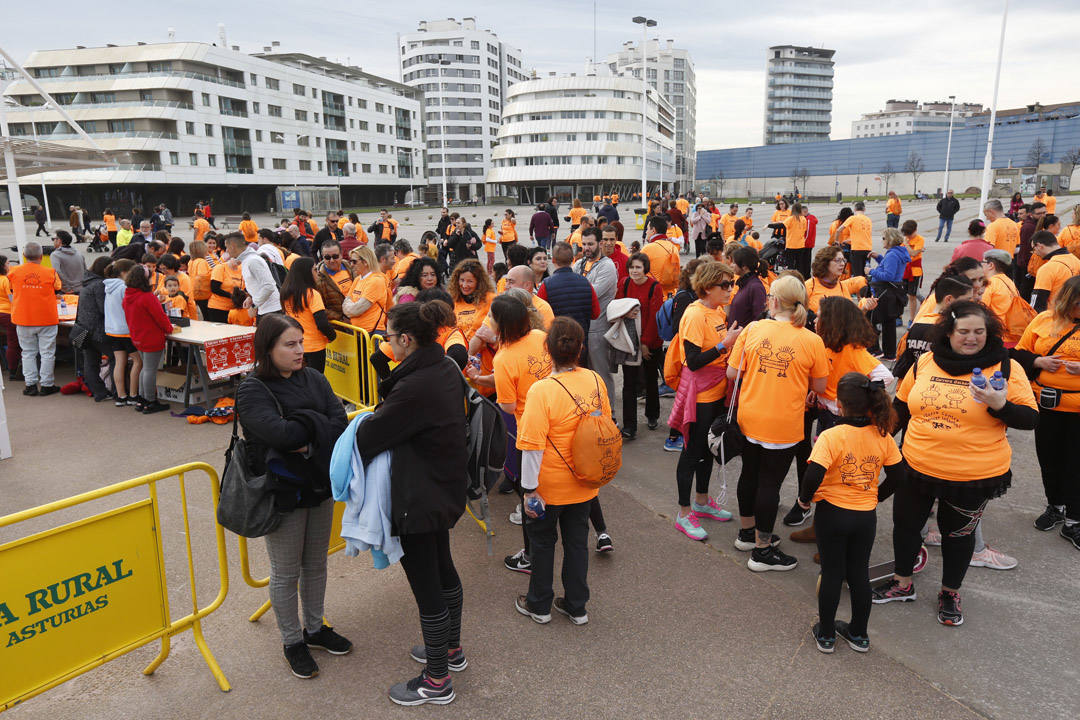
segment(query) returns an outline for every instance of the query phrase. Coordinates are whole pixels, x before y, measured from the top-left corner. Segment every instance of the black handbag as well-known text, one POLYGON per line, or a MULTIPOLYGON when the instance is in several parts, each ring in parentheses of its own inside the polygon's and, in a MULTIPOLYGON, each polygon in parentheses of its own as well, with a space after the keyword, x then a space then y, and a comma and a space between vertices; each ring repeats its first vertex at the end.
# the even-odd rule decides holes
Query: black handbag
MULTIPOLYGON (((1067 391, 1056 388, 1044 386, 1038 382, 1038 376, 1042 373, 1041 369, 1035 378, 1035 382, 1040 385, 1040 391, 1037 397, 1038 404, 1041 409, 1053 410, 1057 408, 1060 404, 1062 397, 1065 393, 1071 393, 1077 391, 1067 391)), ((1080 323, 1075 323, 1073 327, 1058 340, 1049 350, 1044 357, 1049 356, 1053 356, 1058 349, 1074 334, 1080 329, 1080 323)))
POLYGON ((708 438, 708 446, 710 450, 716 457, 721 466, 726 465, 731 459, 740 455, 745 443, 745 438, 737 422, 737 408, 741 379, 742 369, 740 366, 736 379, 731 401, 726 413, 719 416, 715 419, 710 427, 708 438))
MULTIPOLYGON (((219 524, 238 535, 249 538, 261 537, 275 530, 280 523, 282 516, 274 507, 274 476, 267 470, 260 474, 251 472, 246 441, 238 435, 238 421, 239 407, 237 403, 234 407, 234 420, 230 445, 226 453, 226 464, 222 478, 216 516, 219 524)), ((281 406, 273 392, 256 378, 250 377, 269 393, 279 413, 283 414, 281 406)))

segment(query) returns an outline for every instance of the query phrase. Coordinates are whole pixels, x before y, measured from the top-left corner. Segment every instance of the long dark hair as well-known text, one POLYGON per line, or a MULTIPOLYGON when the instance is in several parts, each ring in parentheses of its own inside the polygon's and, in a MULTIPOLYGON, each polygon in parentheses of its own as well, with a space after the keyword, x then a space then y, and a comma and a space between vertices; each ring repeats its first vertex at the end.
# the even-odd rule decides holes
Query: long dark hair
POLYGON ((125 280, 125 283, 128 288, 132 288, 146 292, 151 292, 151 288, 149 282, 146 269, 143 265, 138 264, 132 267, 125 280))
MULTIPOLYGON (((888 436, 892 431, 896 418, 889 395, 881 381, 872 381, 865 375, 855 372, 849 372, 840 378, 837 388, 837 398, 845 417, 869 417, 883 437, 888 436)), ((843 298, 831 298, 846 302, 854 304, 843 298)))
POLYGON ((968 271, 979 268, 980 262, 968 256, 964 256, 949 264, 944 267, 941 274, 931 285, 929 289, 932 293, 942 279, 948 277, 961 277, 970 283, 970 280, 963 274, 968 271))
POLYGON ((281 335, 288 329, 292 328, 303 331, 299 322, 290 316, 278 313, 273 313, 261 317, 254 336, 255 374, 261 379, 269 379, 278 378, 280 374, 272 362, 271 355, 273 349, 281 335))
POLYGON ((8 260, 7 256, 0 254, 0 275, 6 275, 8 271, 8 260))
POLYGON ((846 297, 827 296, 821 299, 815 329, 827 348, 835 352, 840 352, 846 345, 856 345, 866 348, 873 346, 877 339, 877 333, 857 305, 846 297))
POLYGON ((434 270, 436 278, 436 287, 443 288, 443 278, 436 260, 428 256, 424 256, 413 261, 400 284, 405 287, 414 287, 420 290, 420 277, 424 268, 429 267, 434 270))
POLYGON ((519 301, 506 295, 500 295, 495 298, 491 305, 491 313, 497 328, 499 340, 505 344, 510 344, 529 334, 532 328, 530 323, 528 309, 519 301))
POLYGON ((308 290, 317 290, 313 277, 314 259, 309 257, 300 257, 294 260, 280 288, 280 296, 282 303, 289 303, 293 312, 298 313, 308 308, 307 302, 308 290))
POLYGON ((948 337, 954 332, 957 321, 965 317, 978 316, 984 319, 986 330, 986 348, 1001 347, 1001 326, 995 315, 985 306, 980 302, 972 300, 961 300, 951 304, 946 311, 942 313, 935 326, 934 339, 939 341, 948 337))

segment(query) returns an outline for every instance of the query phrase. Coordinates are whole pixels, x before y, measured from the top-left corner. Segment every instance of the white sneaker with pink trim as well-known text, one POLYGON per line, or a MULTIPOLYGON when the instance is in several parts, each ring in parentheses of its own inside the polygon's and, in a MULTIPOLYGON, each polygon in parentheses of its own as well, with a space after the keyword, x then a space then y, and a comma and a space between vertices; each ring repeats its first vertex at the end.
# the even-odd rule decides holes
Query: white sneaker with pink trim
POLYGON ((1017 567, 1018 563, 1017 559, 986 545, 982 551, 974 554, 969 564, 972 567, 984 567, 997 570, 1009 570, 1017 567))

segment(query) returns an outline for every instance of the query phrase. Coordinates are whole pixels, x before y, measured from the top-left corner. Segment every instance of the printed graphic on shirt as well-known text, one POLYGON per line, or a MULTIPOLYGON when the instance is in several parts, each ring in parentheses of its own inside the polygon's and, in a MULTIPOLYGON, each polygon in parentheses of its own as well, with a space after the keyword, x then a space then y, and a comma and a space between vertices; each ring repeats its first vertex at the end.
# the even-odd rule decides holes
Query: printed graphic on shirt
POLYGON ((928 388, 920 394, 921 402, 920 408, 935 429, 952 430, 960 425, 960 419, 958 414, 968 413, 962 406, 969 393, 968 381, 948 377, 932 376, 928 388))
POLYGON ((852 486, 860 490, 868 490, 876 484, 881 465, 881 458, 877 455, 869 455, 858 459, 855 454, 849 452, 844 457, 839 467, 841 482, 845 485, 852 486))
POLYGON ((787 377, 787 369, 795 357, 794 347, 782 346, 774 351, 771 342, 766 338, 757 351, 759 360, 758 372, 768 375, 770 370, 776 370, 776 377, 787 377))
POLYGON ((539 380, 544 378, 551 374, 552 366, 552 361, 550 356, 545 352, 542 356, 538 357, 531 354, 527 355, 528 369, 529 374, 539 380))

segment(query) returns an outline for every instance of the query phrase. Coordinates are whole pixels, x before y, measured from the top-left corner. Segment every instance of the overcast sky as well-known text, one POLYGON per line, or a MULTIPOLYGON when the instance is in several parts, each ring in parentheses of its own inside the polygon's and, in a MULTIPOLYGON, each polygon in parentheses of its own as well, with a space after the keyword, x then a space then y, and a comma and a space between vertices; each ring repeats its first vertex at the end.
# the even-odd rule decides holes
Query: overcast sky
MULTIPOLYGON (((175 27, 177 40, 216 42, 218 22, 225 23, 229 44, 254 53, 278 39, 284 51, 301 52, 348 62, 397 80, 396 34, 415 30, 419 20, 476 17, 478 28, 494 30, 503 42, 523 49, 526 65, 539 73, 580 71, 593 52, 594 28, 599 57, 617 50, 625 40, 640 40, 640 26, 632 24, 631 16, 644 13, 659 20, 654 36, 690 50, 697 70, 697 149, 761 145, 764 108, 766 48, 789 43, 836 49, 832 139, 849 138, 851 122, 862 113, 880 110, 888 99, 942 100, 955 93, 957 100, 990 104, 1003 0, 908 0, 896 3, 773 0, 756 5, 769 8, 767 13, 743 14, 754 3, 684 2, 685 11, 675 12, 673 3, 598 1, 596 26, 589 0, 555 0, 527 5, 515 2, 399 2, 307 0, 301 3, 191 0, 172 5, 138 2, 53 0, 48 6, 49 21, 36 3, 4 1, 0 45, 22 62, 34 49, 166 41, 168 27, 175 27), (658 17, 657 7, 670 8, 658 17)), ((1072 0, 1011 3, 998 108, 1015 107, 1037 101, 1048 104, 1080 99, 1080 81, 1076 74, 1078 52, 1070 34, 1080 25, 1080 2, 1072 0)))

